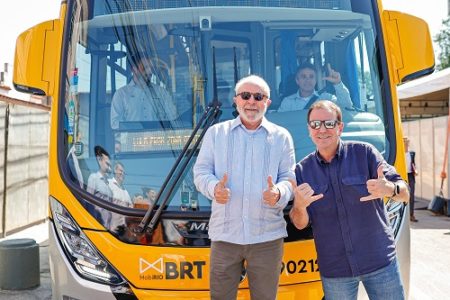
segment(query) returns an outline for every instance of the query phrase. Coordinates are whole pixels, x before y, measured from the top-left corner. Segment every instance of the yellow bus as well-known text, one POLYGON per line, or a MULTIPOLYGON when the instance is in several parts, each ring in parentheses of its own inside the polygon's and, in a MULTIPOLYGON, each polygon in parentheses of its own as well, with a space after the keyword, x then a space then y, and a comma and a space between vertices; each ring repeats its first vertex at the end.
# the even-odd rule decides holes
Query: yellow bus
MULTIPOLYGON (((278 111, 282 98, 296 92, 295 71, 301 63, 314 65, 317 79, 316 91, 332 94, 345 85, 352 104, 342 107, 345 126, 343 138, 370 142, 406 177, 399 105, 395 85, 433 72, 434 60, 429 31, 425 22, 413 16, 383 9, 381 1, 341 0, 310 1, 306 0, 121 0, 61 0, 60 18, 39 24, 21 34, 17 39, 13 85, 18 91, 48 96, 51 100, 51 131, 49 151, 49 248, 53 295, 57 299, 208 299, 209 255, 208 222, 212 203, 198 192, 193 184, 192 169, 205 131, 211 124, 236 117, 236 111, 231 102, 235 81, 248 74, 259 74, 268 81, 272 91, 272 103, 267 114, 269 120, 288 129, 294 138, 296 159, 299 160, 315 148, 307 135, 306 110, 278 111), (328 64, 341 75, 342 85, 338 87, 326 83, 328 64), (146 89, 136 90, 138 84, 145 83, 146 89)), ((322 299, 323 295, 311 227, 301 231, 295 230, 288 217, 289 205, 285 210, 288 233, 285 244, 278 299, 322 299)), ((403 281, 409 288, 409 229, 408 206, 386 200, 386 207, 396 239, 403 281)), ((250 299, 245 269, 243 269, 238 299, 250 299)))

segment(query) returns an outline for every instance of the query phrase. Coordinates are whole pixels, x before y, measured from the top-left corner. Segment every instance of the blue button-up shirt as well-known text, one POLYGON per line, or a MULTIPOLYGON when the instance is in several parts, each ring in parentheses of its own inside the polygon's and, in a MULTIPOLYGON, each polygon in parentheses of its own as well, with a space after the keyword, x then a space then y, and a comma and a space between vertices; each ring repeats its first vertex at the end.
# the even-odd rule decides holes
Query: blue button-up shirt
POLYGON ((287 130, 268 121, 264 118, 260 126, 255 130, 246 130, 239 118, 217 124, 212 127, 206 132, 201 149, 194 167, 194 181, 198 190, 209 199, 214 199, 214 188, 224 174, 228 173, 228 181, 226 185, 231 191, 231 197, 225 205, 212 200, 212 210, 209 225, 209 236, 212 241, 224 241, 237 244, 254 244, 273 240, 287 236, 283 210, 292 195, 292 188, 287 179, 294 178, 295 157, 292 138, 287 130), (263 191, 268 189, 267 178, 270 174, 276 186, 280 191, 281 197, 275 206, 271 207, 263 202, 263 191))
POLYGON ((396 254, 393 234, 387 218, 383 199, 361 202, 359 198, 369 195, 366 184, 367 180, 378 178, 377 171, 378 164, 384 164, 384 173, 387 180, 395 182, 401 180, 394 167, 386 164, 382 156, 373 146, 363 143, 341 141, 335 158, 329 163, 322 159, 317 151, 309 155, 296 165, 297 184, 308 183, 316 194, 324 193, 324 197, 312 203, 307 209, 313 231, 318 258, 320 273, 326 277, 354 277, 374 271, 386 266, 394 259, 396 254))

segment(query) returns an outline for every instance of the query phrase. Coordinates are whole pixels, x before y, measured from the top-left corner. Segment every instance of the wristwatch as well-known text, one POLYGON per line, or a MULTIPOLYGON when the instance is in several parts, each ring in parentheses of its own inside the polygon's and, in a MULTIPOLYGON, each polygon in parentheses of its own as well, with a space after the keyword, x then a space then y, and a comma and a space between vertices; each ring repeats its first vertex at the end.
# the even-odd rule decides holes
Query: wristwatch
POLYGON ((400 185, 398 183, 394 182, 394 189, 393 193, 391 197, 392 198, 396 196, 400 193, 400 185))

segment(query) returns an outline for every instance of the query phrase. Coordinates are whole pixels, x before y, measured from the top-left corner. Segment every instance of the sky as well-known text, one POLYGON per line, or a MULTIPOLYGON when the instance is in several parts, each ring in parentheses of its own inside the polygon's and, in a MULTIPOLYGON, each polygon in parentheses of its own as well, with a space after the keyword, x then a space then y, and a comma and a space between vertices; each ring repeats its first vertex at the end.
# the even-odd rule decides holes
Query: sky
POLYGON ((2 67, 4 63, 13 63, 14 58, 15 44, 17 36, 22 32, 35 25, 48 20, 55 19, 59 17, 60 6, 61 0, 2 0, 2 2, 0 13, 0 63, 2 67), (4 2, 8 2, 8 4, 3 3, 4 2))
MULTIPOLYGON (((16 37, 22 32, 40 22, 57 18, 59 15, 60 4, 61 0, 2 0, 8 2, 7 6, 3 4, 0 14, 0 67, 6 62, 13 63, 16 37)), ((440 31, 442 21, 447 15, 448 10, 447 6, 448 0, 383 0, 383 7, 386 9, 397 10, 417 16, 425 20, 429 25, 432 36, 434 36, 440 31)))
POLYGON ((439 33, 442 28, 442 20, 446 18, 448 13, 448 0, 382 0, 383 6, 384 9, 395 10, 410 14, 419 17, 423 19, 428 23, 432 37, 439 33))

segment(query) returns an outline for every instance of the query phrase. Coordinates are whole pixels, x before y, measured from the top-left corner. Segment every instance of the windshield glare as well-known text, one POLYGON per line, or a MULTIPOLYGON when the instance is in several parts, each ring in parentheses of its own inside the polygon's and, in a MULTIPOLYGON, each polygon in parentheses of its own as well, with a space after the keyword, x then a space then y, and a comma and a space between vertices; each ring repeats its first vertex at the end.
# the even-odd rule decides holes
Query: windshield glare
MULTIPOLYGON (((220 122, 236 117, 233 101, 235 81, 249 74, 260 74, 270 85, 272 102, 266 115, 267 119, 289 130, 294 139, 297 161, 315 149, 307 134, 306 109, 300 109, 286 100, 295 98, 307 102, 299 93, 300 81, 309 81, 309 88, 320 97, 336 97, 342 110, 345 127, 342 138, 370 142, 388 158, 389 151, 384 124, 384 102, 381 93, 377 62, 376 32, 369 11, 352 11, 350 1, 329 1, 329 7, 244 7, 232 6, 189 8, 176 8, 179 1, 148 1, 162 3, 171 7, 135 7, 127 0, 128 6, 119 7, 116 1, 104 1, 93 7, 86 7, 86 1, 74 3, 68 47, 64 122, 66 147, 66 167, 76 185, 106 202, 125 207, 146 209, 154 203, 166 178, 207 107, 216 97, 222 104, 220 122), (311 66, 304 75, 296 72, 299 65, 311 66), (334 76, 339 76, 339 82, 327 79, 334 76)), ((184 171, 179 172, 177 181, 169 181, 176 186, 168 196, 165 211, 180 212, 209 211, 211 201, 197 192, 193 183, 192 168, 195 161, 195 154, 184 171)), ((101 209, 95 208, 91 211, 111 232, 132 225, 124 216, 101 209)), ((178 232, 187 226, 176 221, 171 228, 178 232)), ((194 142, 199 138, 201 130, 192 136, 194 142)), ((244 1, 234 1, 238 5, 245 5, 244 1)), ((302 1, 284 1, 294 4, 302 1)), ((192 1, 196 6, 201 1, 192 1)))

